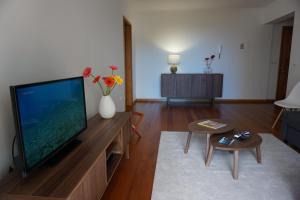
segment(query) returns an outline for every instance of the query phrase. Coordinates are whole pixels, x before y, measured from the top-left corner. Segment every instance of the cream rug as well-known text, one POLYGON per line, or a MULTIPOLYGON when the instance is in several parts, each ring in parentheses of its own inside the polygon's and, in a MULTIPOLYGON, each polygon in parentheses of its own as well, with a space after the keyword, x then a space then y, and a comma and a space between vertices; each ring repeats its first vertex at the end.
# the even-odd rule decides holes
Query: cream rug
POLYGON ((232 160, 233 155, 227 152, 215 150, 214 154, 210 167, 205 167, 204 161, 205 141, 205 137, 193 134, 190 147, 188 154, 184 154, 183 150, 185 145, 187 133, 181 132, 162 132, 160 142, 152 195, 152 200, 250 200, 293 200, 300 199, 300 155, 270 134, 261 134, 263 138, 262 149, 262 164, 257 164, 255 157, 255 151, 246 150, 240 152, 239 169, 239 179, 235 181, 232 177, 232 160))

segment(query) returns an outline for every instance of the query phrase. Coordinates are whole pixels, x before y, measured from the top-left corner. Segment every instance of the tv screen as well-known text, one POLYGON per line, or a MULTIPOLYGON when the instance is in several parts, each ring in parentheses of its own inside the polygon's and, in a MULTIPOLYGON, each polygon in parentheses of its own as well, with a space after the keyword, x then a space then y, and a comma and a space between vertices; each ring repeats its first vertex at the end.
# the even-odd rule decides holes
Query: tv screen
POLYGON ((15 116, 21 156, 23 161, 23 170, 27 173, 42 162, 49 158, 63 146, 80 133, 87 127, 85 101, 83 77, 73 78, 25 85, 13 86, 11 88, 11 93, 13 101, 13 105, 15 116))

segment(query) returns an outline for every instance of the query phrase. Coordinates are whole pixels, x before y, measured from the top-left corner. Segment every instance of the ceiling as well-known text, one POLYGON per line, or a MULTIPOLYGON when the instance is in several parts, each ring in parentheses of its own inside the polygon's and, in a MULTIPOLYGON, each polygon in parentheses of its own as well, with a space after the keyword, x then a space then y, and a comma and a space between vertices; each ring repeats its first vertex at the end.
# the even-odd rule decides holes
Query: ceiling
POLYGON ((269 4, 275 0, 127 0, 129 4, 130 7, 138 9, 149 10, 161 10, 194 9, 206 9, 229 8, 253 8, 265 6, 269 4))

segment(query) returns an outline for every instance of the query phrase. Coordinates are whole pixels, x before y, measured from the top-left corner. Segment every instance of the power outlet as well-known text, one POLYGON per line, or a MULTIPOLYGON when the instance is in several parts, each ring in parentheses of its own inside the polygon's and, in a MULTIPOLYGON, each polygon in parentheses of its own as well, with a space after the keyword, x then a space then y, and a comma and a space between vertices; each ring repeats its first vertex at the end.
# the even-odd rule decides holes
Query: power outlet
POLYGON ((240 49, 243 50, 245 49, 245 44, 243 43, 240 44, 240 49))

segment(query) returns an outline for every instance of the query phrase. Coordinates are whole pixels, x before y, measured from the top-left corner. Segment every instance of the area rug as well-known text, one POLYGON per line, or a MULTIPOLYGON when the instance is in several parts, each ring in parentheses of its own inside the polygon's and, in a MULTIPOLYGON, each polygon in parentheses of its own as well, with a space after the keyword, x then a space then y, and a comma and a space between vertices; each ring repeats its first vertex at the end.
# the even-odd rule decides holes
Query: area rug
POLYGON ((186 141, 187 133, 181 132, 162 132, 160 142, 156 168, 152 196, 152 200, 231 200, 235 199, 242 200, 287 200, 300 199, 300 158, 299 154, 276 138, 270 134, 259 134, 263 137, 262 150, 262 164, 257 164, 254 150, 245 150, 240 152, 239 167, 239 177, 237 181, 232 178, 232 163, 233 155, 228 152, 215 150, 210 167, 205 167, 204 159, 205 149, 205 137, 200 135, 193 135, 188 154, 184 154, 184 148, 186 141))

